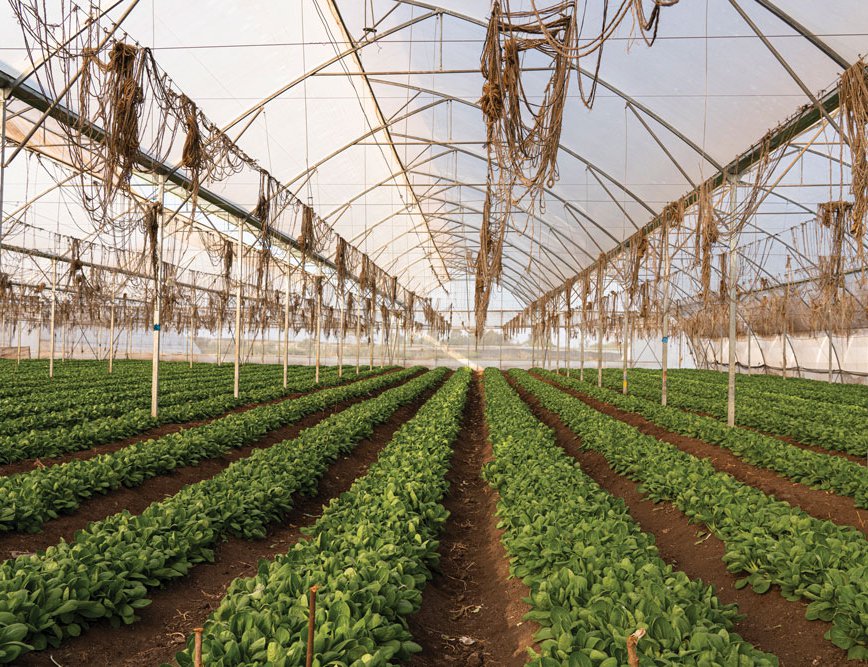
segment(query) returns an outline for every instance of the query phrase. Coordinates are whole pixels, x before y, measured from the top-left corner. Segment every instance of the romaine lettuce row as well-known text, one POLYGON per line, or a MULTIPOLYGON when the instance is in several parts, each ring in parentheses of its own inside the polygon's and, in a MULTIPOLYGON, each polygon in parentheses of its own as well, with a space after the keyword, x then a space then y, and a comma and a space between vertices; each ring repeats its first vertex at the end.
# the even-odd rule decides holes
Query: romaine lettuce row
POLYGON ((868 468, 843 458, 803 449, 774 438, 746 429, 730 428, 716 419, 690 413, 633 395, 627 395, 539 369, 534 371, 551 381, 613 405, 620 409, 640 414, 650 421, 673 432, 700 439, 729 450, 748 463, 773 470, 793 480, 815 488, 854 498, 857 507, 868 508, 868 468))
MULTIPOLYGON (((147 590, 184 575, 196 564, 212 560, 215 543, 230 535, 246 539, 264 537, 268 524, 282 517, 292 506, 294 494, 313 492, 322 473, 334 458, 349 451, 397 410, 443 379, 444 369, 430 371, 376 397, 350 407, 301 432, 297 438, 272 445, 235 462, 213 478, 190 485, 168 499, 154 503, 137 516, 123 511, 78 531, 72 543, 62 542, 34 556, 23 556, 0 563, 0 638, 9 627, 27 626, 27 633, 19 640, 38 650, 59 644, 64 637, 79 635, 93 619, 106 618, 118 625, 135 621, 135 609, 148 605, 147 590)), ((26 649, 13 643, 10 648, 0 644, 0 653, 7 662, 26 649)))
MULTIPOLYGON (((737 425, 753 427, 769 433, 791 437, 800 442, 863 456, 868 452, 868 421, 860 408, 850 408, 860 414, 849 414, 841 407, 784 396, 775 400, 767 393, 751 393, 749 389, 741 392, 736 414, 737 425), (799 407, 791 407, 798 402, 799 407)), ((712 415, 720 420, 727 416, 726 388, 675 376, 668 380, 668 402, 671 406, 712 415)), ((630 392, 651 400, 659 400, 661 383, 648 373, 631 371, 630 392)), ((621 390, 621 370, 610 369, 604 372, 604 386, 614 390, 621 390)))
MULTIPOLYGON (((266 663, 275 667, 289 667, 305 663, 309 587, 318 584, 314 664, 377 667, 403 660, 418 649, 407 630, 405 618, 419 609, 423 589, 438 558, 438 537, 449 512, 439 503, 449 487, 445 479, 451 457, 451 445, 459 431, 471 372, 462 368, 394 436, 366 475, 326 508, 323 515, 308 532, 309 539, 298 542, 287 554, 261 563, 256 577, 236 580, 205 625, 203 641, 203 662, 211 667, 266 663)), ((177 655, 179 665, 192 665, 192 639, 186 651, 177 655)))
POLYGON ((584 447, 600 452, 614 470, 641 483, 641 489, 651 500, 671 502, 693 520, 704 523, 725 545, 724 559, 729 570, 747 574, 740 582, 742 586, 750 584, 757 593, 764 593, 773 585, 778 585, 786 598, 795 601, 801 598, 808 601, 807 618, 833 622, 833 627, 825 637, 848 652, 850 659, 868 659, 868 540, 857 530, 817 519, 715 469, 709 462, 649 436, 618 420, 599 413, 580 401, 522 371, 514 370, 509 373, 523 388, 537 397, 546 408, 556 413, 581 440, 584 447))
POLYGON ((513 575, 520 577, 530 589, 531 612, 526 616, 542 626, 536 636, 542 654, 533 653, 532 665, 614 666, 627 663, 626 637, 640 627, 648 631, 639 646, 640 654, 651 660, 648 664, 677 666, 715 664, 776 666, 777 658, 757 650, 731 630, 738 613, 734 605, 723 605, 710 587, 663 562, 654 543, 654 538, 641 530, 629 514, 623 502, 600 488, 558 445, 551 430, 539 422, 496 369, 485 370, 486 417, 495 458, 485 469, 484 476, 499 493, 498 512, 513 575))
POLYGON ((217 457, 232 449, 252 444, 269 432, 296 422, 305 416, 346 400, 366 395, 385 387, 398 383, 419 372, 420 366, 387 375, 378 374, 372 378, 347 385, 311 393, 295 399, 257 407, 245 412, 230 414, 207 424, 139 443, 85 460, 77 460, 8 477, 0 477, 0 496, 7 501, 0 510, 0 531, 38 531, 46 521, 77 508, 84 499, 124 486, 133 487, 152 477, 168 473, 178 467, 194 465, 205 459, 217 457))

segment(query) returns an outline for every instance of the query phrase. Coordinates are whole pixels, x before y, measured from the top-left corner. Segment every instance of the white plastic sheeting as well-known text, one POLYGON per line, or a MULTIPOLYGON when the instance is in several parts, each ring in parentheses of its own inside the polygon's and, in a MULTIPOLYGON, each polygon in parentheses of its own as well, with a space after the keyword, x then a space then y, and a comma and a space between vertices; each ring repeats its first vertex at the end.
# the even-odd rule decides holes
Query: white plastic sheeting
MULTIPOLYGON (((467 259, 475 255, 486 173, 484 124, 477 102, 483 85, 478 65, 490 3, 486 0, 442 0, 431 4, 390 0, 336 0, 336 13, 327 0, 261 1, 141 0, 121 27, 136 41, 153 49, 157 62, 218 126, 229 128, 231 137, 250 122, 238 143, 333 224, 409 288, 438 297, 441 308, 466 288, 467 259)), ((723 0, 686 0, 663 10, 657 43, 651 48, 631 38, 627 23, 604 48, 597 99, 592 111, 581 106, 574 80, 566 111, 559 162, 560 180, 545 194, 545 207, 534 216, 518 215, 507 239, 504 275, 508 307, 521 306, 575 273, 652 219, 665 206, 747 149, 768 130, 810 101, 731 3, 723 0)), ((850 64, 864 51, 868 32, 868 4, 855 0, 822 3, 806 0, 776 0, 778 8, 850 64)), ((810 217, 818 202, 829 199, 829 157, 811 154, 781 185, 780 196, 769 196, 757 214, 753 232, 772 235, 810 217)), ((842 68, 833 59, 756 0, 737 2, 811 92, 832 87, 842 68)), ((17 74, 28 66, 22 35, 6 3, 0 6, 0 67, 17 74)), ((29 179, 9 177, 4 211, 50 184, 51 176, 36 171, 29 179)), ((233 180, 220 194, 246 209, 254 208, 258 183, 233 180)), ((524 63, 529 83, 545 81, 546 73, 532 71, 546 62, 530 55, 524 63)), ((58 218, 58 197, 50 197, 36 217, 58 218)), ((769 259, 769 274, 781 274, 784 251, 769 259)), ((587 2, 587 25, 594 25, 600 2, 587 2)), ((65 216, 71 233, 84 224, 74 211, 65 216)), ((130 3, 122 3, 108 14, 116 19, 130 3)), ((529 2, 514 1, 513 9, 527 8, 529 2)))

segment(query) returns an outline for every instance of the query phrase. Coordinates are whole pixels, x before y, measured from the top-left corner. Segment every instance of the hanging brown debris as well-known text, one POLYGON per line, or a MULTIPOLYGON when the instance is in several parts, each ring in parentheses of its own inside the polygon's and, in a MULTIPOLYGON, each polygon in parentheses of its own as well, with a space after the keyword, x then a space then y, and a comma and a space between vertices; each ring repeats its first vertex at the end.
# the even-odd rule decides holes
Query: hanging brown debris
POLYGON ((860 259, 864 259, 865 218, 868 213, 868 81, 866 83, 865 62, 861 59, 841 74, 839 86, 840 109, 844 137, 850 149, 851 157, 851 190, 854 197, 850 233, 854 237, 860 259))
POLYGON ((308 256, 313 252, 315 243, 314 218, 314 214, 313 209, 309 206, 303 204, 302 209, 301 230, 297 240, 299 248, 302 254, 302 267, 306 263, 308 256))
POLYGON ((345 282, 347 274, 347 243, 345 239, 341 237, 338 237, 335 254, 336 280, 340 292, 343 293, 345 289, 345 282))
POLYGON ((163 210, 163 205, 159 202, 149 202, 146 207, 143 223, 146 241, 146 251, 150 259, 151 275, 155 279, 159 276, 159 232, 163 210))
POLYGON ((195 215, 200 185, 201 172, 205 159, 205 152, 198 120, 198 110, 196 104, 185 95, 180 95, 179 102, 186 131, 185 140, 182 153, 182 164, 188 171, 191 182, 191 218, 195 215))

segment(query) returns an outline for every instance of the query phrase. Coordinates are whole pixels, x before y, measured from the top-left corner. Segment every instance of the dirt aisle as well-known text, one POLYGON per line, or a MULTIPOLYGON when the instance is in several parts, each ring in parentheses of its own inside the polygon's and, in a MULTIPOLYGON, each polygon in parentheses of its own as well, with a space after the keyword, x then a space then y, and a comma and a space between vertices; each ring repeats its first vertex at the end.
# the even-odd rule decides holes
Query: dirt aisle
POLYGON ((526 663, 525 647, 531 645, 535 624, 522 621, 522 616, 530 609, 522 600, 529 591, 519 580, 509 579, 508 560, 501 543, 495 512, 497 495, 480 476, 482 465, 493 458, 485 424, 481 380, 477 374, 470 387, 462 429, 457 438, 451 468, 447 476, 451 488, 443 504, 451 512, 440 542, 440 570, 424 590, 421 610, 408 621, 414 640, 424 648, 408 662, 413 667, 431 667, 449 665, 476 667, 483 665, 503 667, 518 667, 526 663))
POLYGON ((853 664, 846 659, 846 653, 822 638, 832 624, 819 621, 808 621, 805 617, 806 603, 785 600, 776 586, 763 595, 756 594, 750 588, 736 589, 735 584, 740 577, 728 571, 723 562, 724 544, 703 525, 690 523, 689 518, 669 502, 653 503, 640 492, 636 483, 612 470, 601 454, 583 449, 578 439, 555 414, 542 407, 538 400, 514 384, 510 379, 512 386, 531 408, 535 416, 555 431, 558 443, 581 464, 581 469, 608 492, 624 501, 631 515, 644 531, 653 535, 662 558, 691 577, 713 585, 720 600, 725 603, 736 603, 745 618, 734 625, 734 631, 759 648, 778 655, 782 667, 842 667, 853 664))

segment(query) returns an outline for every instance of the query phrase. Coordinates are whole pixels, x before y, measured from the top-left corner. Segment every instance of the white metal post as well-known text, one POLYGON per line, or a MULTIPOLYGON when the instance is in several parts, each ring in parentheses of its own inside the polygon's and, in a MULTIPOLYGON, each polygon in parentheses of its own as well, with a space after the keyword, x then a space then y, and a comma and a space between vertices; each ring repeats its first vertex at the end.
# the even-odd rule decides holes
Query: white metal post
POLYGON ((242 338, 241 334, 242 318, 241 310, 242 306, 243 254, 244 250, 243 241, 243 225, 240 219, 238 221, 237 240, 238 248, 236 253, 238 265, 237 271, 238 281, 236 295, 235 332, 234 371, 233 396, 237 399, 240 394, 240 365, 242 338))
POLYGON ((630 324, 629 309, 627 305, 626 292, 624 298, 623 330, 622 335, 623 340, 622 349, 622 393, 626 395, 628 392, 628 358, 630 346, 630 324))
POLYGON ((113 370, 114 346, 115 315, 115 307, 114 298, 113 296, 110 308, 110 322, 109 337, 108 360, 108 373, 111 374, 113 370))
POLYGON ((315 370, 315 384, 319 384, 320 378, 321 345, 322 317, 322 302, 323 280, 322 276, 317 276, 315 284, 316 292, 316 327, 315 325, 316 335, 315 370))
POLYGON ((358 306, 356 309, 356 326, 355 330, 356 344, 356 353, 355 374, 359 376, 360 368, 360 360, 361 338, 361 318, 358 306))
POLYGON ((671 256, 670 257, 668 225, 664 224, 661 230, 663 261, 663 300, 662 307, 661 340, 662 347, 661 352, 662 371, 661 384, 661 405, 666 407, 668 398, 668 366, 669 332, 670 280, 671 256))
POLYGON ((54 257, 52 260, 52 292, 50 316, 50 345, 49 368, 49 377, 54 378, 55 337, 56 298, 57 270, 57 261, 54 257))
POLYGON ((346 324, 346 300, 345 289, 341 290, 340 320, 338 336, 338 377, 343 378, 344 353, 345 332, 346 324))
POLYGON ((290 315, 290 292, 291 288, 290 281, 290 269, 288 261, 285 268, 286 272, 285 279, 285 295, 284 314, 282 362, 283 364, 283 388, 286 389, 288 385, 288 357, 289 345, 290 315))
POLYGON ((728 399, 727 422, 731 428, 735 425, 736 408, 735 403, 736 381, 735 369, 736 363, 736 328, 737 294, 737 273, 738 269, 737 256, 737 223, 736 219, 737 199, 737 181, 733 179, 731 185, 732 189, 731 196, 731 213, 729 243, 729 338, 728 361, 728 399))
POLYGON ((159 177, 157 227, 157 261, 155 277, 153 332, 152 367, 151 410, 151 416, 155 418, 158 416, 159 391, 159 374, 161 335, 161 312, 163 269, 164 223, 164 213, 163 209, 166 177, 159 177))

